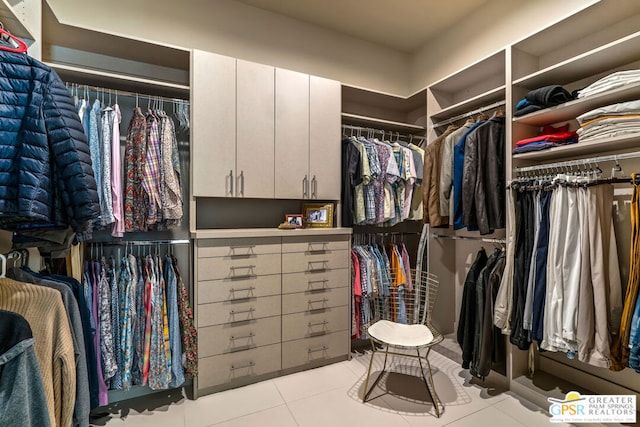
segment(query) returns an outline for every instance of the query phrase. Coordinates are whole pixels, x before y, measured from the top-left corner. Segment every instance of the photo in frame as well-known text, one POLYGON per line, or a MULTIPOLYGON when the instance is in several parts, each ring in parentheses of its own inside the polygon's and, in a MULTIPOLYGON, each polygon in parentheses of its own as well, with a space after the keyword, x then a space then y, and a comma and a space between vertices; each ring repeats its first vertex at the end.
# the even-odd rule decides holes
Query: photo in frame
POLYGON ((303 214, 308 226, 313 228, 320 227, 330 228, 333 227, 334 205, 333 203, 327 203, 323 204, 303 204, 303 214))
POLYGON ((303 215, 301 214, 286 214, 285 217, 285 222, 295 227, 296 228, 303 228, 303 215))

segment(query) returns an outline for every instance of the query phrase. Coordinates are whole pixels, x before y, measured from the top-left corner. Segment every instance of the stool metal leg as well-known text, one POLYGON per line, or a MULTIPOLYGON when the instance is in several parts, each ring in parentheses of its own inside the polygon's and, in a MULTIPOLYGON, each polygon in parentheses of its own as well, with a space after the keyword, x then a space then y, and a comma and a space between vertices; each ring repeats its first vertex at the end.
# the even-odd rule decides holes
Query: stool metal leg
POLYGON ((371 371, 373 360, 375 355, 378 351, 375 350, 375 344, 372 340, 372 352, 371 356, 363 393, 363 402, 367 402, 368 398, 372 391, 373 391, 384 374, 386 369, 386 365, 388 356, 388 347, 385 348, 384 353, 385 351, 385 356, 382 370, 375 380, 370 388, 368 388, 369 378, 370 380, 371 371))
POLYGON ((427 391, 433 403, 437 418, 441 416, 439 404, 440 405, 439 399, 436 392, 431 370, 430 364, 428 358, 429 350, 424 358, 425 363, 427 366, 429 377, 428 381, 422 364, 422 359, 418 348, 417 352, 418 356, 417 358, 419 362, 423 380, 427 389, 427 391))

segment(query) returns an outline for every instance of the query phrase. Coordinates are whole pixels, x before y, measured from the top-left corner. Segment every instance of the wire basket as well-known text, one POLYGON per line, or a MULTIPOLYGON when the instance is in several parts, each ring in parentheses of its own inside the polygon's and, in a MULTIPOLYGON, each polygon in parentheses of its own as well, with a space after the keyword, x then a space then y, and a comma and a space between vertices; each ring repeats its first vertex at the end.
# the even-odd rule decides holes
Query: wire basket
POLYGON ((425 271, 411 270, 411 276, 407 277, 403 272, 394 272, 376 271, 368 276, 368 283, 363 286, 359 307, 360 317, 360 330, 362 338, 368 338, 367 329, 380 319, 405 324, 426 324, 435 336, 441 336, 431 324, 431 316, 437 295, 439 283, 436 276, 425 271))

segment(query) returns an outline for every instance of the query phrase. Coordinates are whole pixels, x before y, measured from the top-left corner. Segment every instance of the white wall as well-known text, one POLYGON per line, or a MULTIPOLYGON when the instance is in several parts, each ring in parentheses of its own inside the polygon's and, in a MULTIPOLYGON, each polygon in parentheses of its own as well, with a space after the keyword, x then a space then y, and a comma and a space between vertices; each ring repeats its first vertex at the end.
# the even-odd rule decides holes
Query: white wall
POLYGON ((405 94, 409 92, 409 77, 410 55, 283 16, 230 0, 193 0, 171 1, 137 0, 47 0, 59 20, 64 23, 187 48, 195 48, 338 80, 348 84, 392 93, 405 94))
POLYGON ((411 92, 416 92, 437 81, 499 50, 575 13, 600 0, 491 0, 486 6, 466 18, 456 25, 429 42, 413 54, 410 81, 411 92))

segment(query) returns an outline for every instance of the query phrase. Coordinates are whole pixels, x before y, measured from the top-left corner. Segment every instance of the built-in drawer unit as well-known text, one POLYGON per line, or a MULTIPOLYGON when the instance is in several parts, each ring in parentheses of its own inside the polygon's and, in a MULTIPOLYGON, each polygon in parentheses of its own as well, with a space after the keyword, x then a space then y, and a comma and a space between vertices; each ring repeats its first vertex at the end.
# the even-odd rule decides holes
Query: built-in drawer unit
POLYGON ((199 347, 199 375, 196 381, 197 389, 205 392, 225 389, 279 375, 286 369, 293 368, 300 370, 348 357, 349 351, 350 307, 350 239, 348 235, 330 235, 284 236, 278 237, 197 239, 195 264, 197 302, 196 311, 199 347))

